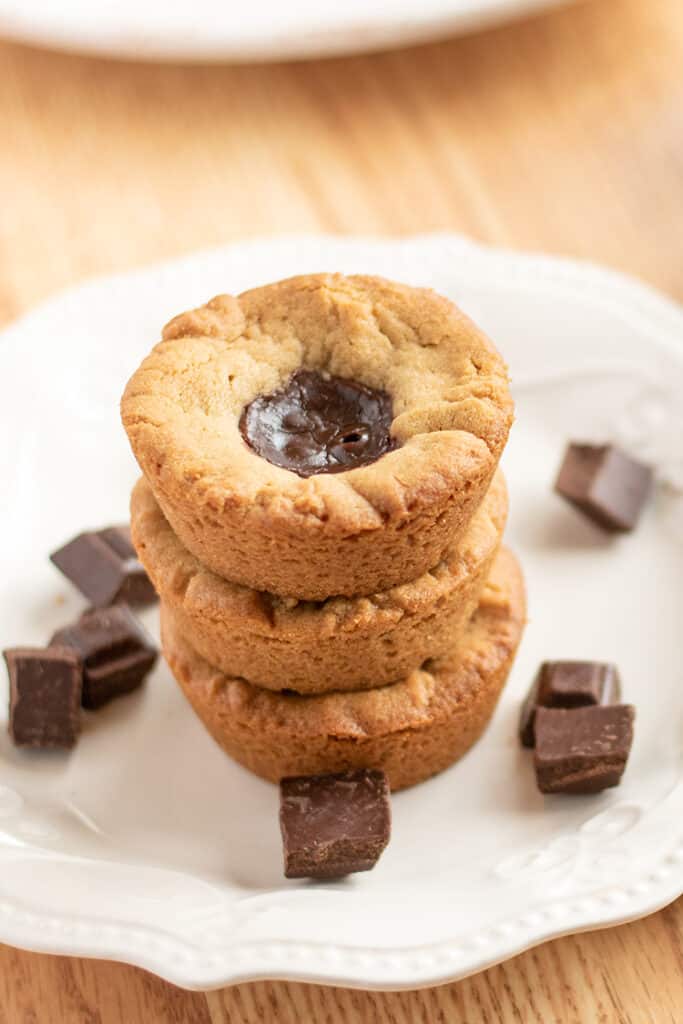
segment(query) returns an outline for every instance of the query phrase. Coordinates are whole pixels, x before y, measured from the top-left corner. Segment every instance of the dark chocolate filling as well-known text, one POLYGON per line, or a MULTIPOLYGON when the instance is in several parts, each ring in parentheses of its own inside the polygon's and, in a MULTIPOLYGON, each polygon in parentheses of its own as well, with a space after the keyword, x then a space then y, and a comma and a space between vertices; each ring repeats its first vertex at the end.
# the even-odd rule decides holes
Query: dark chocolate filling
POLYGON ((307 477, 320 473, 336 473, 372 463, 397 446, 389 433, 393 418, 392 399, 386 392, 368 387, 351 380, 322 375, 315 371, 303 369, 295 372, 283 389, 255 398, 244 410, 240 419, 240 431, 247 445, 268 462, 307 477))

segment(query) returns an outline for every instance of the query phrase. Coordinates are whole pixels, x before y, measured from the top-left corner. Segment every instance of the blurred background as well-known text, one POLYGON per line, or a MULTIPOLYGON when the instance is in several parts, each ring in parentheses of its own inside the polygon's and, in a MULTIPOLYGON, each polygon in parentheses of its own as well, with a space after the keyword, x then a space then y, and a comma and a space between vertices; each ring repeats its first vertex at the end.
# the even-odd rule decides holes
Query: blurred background
MULTIPOLYGON (((634 272, 680 297, 683 291, 680 231, 683 211, 683 6, 679 0, 595 0, 548 6, 523 20, 496 22, 529 6, 525 0, 433 0, 431 8, 451 8, 452 17, 417 25, 409 12, 431 4, 401 0, 385 4, 387 40, 424 33, 438 38, 428 44, 364 55, 260 64, 166 63, 87 56, 0 42, 0 320, 6 322, 38 299, 86 276, 132 267, 238 238, 274 233, 329 232, 400 234, 440 230, 460 231, 490 243, 583 256, 634 272), (452 35, 462 7, 485 10, 488 28, 457 37, 452 35)), ((133 3, 99 4, 78 37, 78 0, 0 0, 0 31, 65 46, 157 53, 166 37, 162 4, 137 5, 157 12, 157 35, 116 28, 116 9, 122 18, 135 13, 133 3)), ((283 45, 314 53, 316 37, 345 49, 369 43, 358 30, 321 32, 321 4, 302 3, 287 31, 286 18, 276 24, 283 45), (310 37, 305 36, 306 14, 318 11, 310 37)), ((233 52, 254 43, 235 33, 235 9, 226 20, 222 45, 233 52)), ((373 45, 380 45, 383 12, 365 4, 372 13, 373 45)), ((261 46, 275 56, 279 43, 262 23, 261 46)), ((195 41, 188 38, 184 58, 190 62, 195 41)))
MULTIPOLYGON (((263 235, 325 232, 390 235, 455 230, 490 244, 570 255, 628 271, 683 300, 683 1, 677 0, 391 0, 378 4, 367 0, 234 3, 198 0, 186 5, 135 0, 0 0, 0 326, 56 291, 93 275, 122 271, 225 242, 263 235)), ((654 1020, 653 992, 666 1020, 680 1019, 683 912, 680 902, 654 917, 616 930, 559 940, 452 987, 401 996, 353 993, 265 983, 200 998, 121 965, 42 957, 0 947, 0 1020, 231 1022, 249 1020, 411 1021, 654 1020), (556 1000, 542 979, 557 978, 572 1013, 551 1017, 556 1000)))

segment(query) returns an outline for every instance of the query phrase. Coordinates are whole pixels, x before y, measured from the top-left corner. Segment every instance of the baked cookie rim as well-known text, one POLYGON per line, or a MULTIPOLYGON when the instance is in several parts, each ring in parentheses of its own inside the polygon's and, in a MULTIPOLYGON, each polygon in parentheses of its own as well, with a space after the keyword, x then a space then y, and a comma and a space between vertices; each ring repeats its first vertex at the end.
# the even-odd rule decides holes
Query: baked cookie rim
POLYGON ((324 736, 342 741, 362 741, 427 728, 451 717, 477 699, 478 689, 517 651, 526 621, 526 593, 521 565, 509 549, 502 547, 480 600, 479 609, 449 662, 416 670, 403 680, 370 690, 300 695, 266 690, 217 670, 174 634, 172 609, 161 605, 162 646, 172 671, 182 673, 188 686, 200 686, 205 690, 201 703, 220 701, 233 721, 245 728, 262 731, 264 723, 275 735, 280 729, 301 739, 324 736), (471 641, 484 623, 484 650, 471 641), (397 698, 400 702, 399 715, 394 705, 397 698), (385 710, 387 698, 390 702, 389 713, 385 710), (378 698, 385 707, 376 708, 378 698))
MULTIPOLYGON (((237 297, 218 296, 205 306, 177 317, 167 325, 163 339, 131 377, 121 402, 122 417, 136 457, 154 489, 180 503, 201 506, 217 516, 239 509, 266 520, 271 529, 325 530, 350 534, 382 528, 387 522, 408 519, 426 509, 437 514, 492 472, 507 438, 513 415, 505 365, 489 339, 450 301, 426 289, 414 289, 375 277, 307 274, 246 292, 237 297), (304 479, 261 458, 246 445, 239 431, 239 415, 251 399, 282 384, 300 366, 324 370, 312 357, 313 342, 305 349, 300 337, 285 335, 287 349, 259 328, 269 293, 278 291, 292 304, 298 295, 315 296, 317 305, 349 320, 364 341, 363 324, 378 340, 384 362, 371 373, 362 363, 354 364, 353 380, 390 391, 396 407, 391 430, 401 445, 371 464, 336 474, 318 474, 304 479), (430 364, 429 348, 450 345, 460 361, 443 394, 432 372, 424 370, 423 378, 435 391, 427 405, 411 405, 408 399, 418 385, 410 382, 410 353, 420 354, 419 364, 430 364), (217 399, 209 368, 227 360, 223 370, 232 383, 239 379, 231 412, 217 399), (426 339, 406 325, 407 342, 392 313, 408 296, 423 313, 424 323, 415 313, 426 339), (253 344, 279 365, 259 364, 253 357, 253 344), (241 366, 259 381, 249 390, 240 375, 241 366), (373 289, 385 297, 383 303, 367 298, 373 289), (176 378, 177 387, 162 395, 169 378, 176 378), (383 368, 394 377, 379 379, 383 368)), ((335 353, 334 342, 319 342, 322 351, 335 353)), ((353 349, 346 334, 335 344, 353 349)))
POLYGON ((508 490, 502 471, 498 470, 488 491, 464 535, 454 544, 437 565, 415 579, 372 594, 356 597, 333 596, 319 601, 311 601, 281 598, 226 579, 205 566, 181 542, 166 519, 144 477, 136 483, 131 496, 131 532, 138 555, 162 599, 191 617, 235 625, 272 640, 299 640, 322 628, 326 635, 358 632, 382 634, 395 628, 405 616, 419 616, 458 590, 468 575, 489 558, 500 546, 508 512, 508 490), (151 534, 158 529, 163 530, 162 544, 170 546, 167 557, 174 566, 167 582, 162 582, 151 534))

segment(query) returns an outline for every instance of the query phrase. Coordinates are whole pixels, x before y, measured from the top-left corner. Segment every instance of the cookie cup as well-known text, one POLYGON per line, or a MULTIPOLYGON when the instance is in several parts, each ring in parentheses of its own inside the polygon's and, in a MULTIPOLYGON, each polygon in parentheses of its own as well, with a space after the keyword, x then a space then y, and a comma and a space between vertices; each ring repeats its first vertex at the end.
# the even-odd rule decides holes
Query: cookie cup
POLYGON ((313 693, 367 689, 396 681, 420 666, 426 659, 448 653, 471 618, 501 542, 508 506, 506 484, 500 470, 464 535, 437 566, 415 580, 369 596, 352 598, 336 597, 317 603, 279 597, 228 582, 202 566, 175 535, 143 477, 135 487, 131 501, 131 531, 136 550, 163 603, 173 611, 175 625, 193 648, 217 668, 269 689, 313 693))
POLYGON ((421 782, 457 761, 480 737, 492 714, 512 664, 525 623, 525 591, 519 563, 507 549, 501 549, 469 627, 449 656, 427 663, 401 681, 375 690, 307 696, 271 692, 215 669, 188 644, 171 608, 162 604, 162 648, 173 673, 206 728, 229 755, 254 773, 274 782, 285 776, 316 774, 365 767, 385 770, 394 791, 421 782))
POLYGON ((452 302, 434 293, 375 278, 323 274, 294 278, 234 296, 220 295, 202 308, 177 317, 164 329, 163 338, 131 379, 122 398, 122 418, 134 453, 162 510, 183 543, 208 569, 251 588, 305 600, 375 593, 420 576, 434 566, 463 533, 490 484, 510 429, 512 410, 505 366, 491 342, 452 302), (356 381, 389 393, 393 402, 392 436, 397 447, 373 463, 343 472, 302 478, 261 458, 244 442, 238 425, 244 408, 258 396, 278 390, 301 367, 356 381))

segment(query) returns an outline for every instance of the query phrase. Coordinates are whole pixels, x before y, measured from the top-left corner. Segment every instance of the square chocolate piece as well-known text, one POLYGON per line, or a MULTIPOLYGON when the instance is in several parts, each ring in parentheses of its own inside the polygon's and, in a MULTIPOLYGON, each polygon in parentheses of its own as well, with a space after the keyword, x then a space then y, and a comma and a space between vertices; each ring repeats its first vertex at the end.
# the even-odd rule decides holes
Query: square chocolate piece
POLYGON ((146 605, 156 600, 155 591, 133 548, 128 527, 124 526, 114 526, 99 531, 82 533, 50 556, 51 560, 72 583, 98 608, 121 602, 134 606, 146 605))
POLYGON ((614 532, 630 531, 636 526, 643 507, 652 490, 653 470, 612 445, 594 446, 585 444, 569 443, 554 489, 589 518, 607 531, 614 532))
POLYGON ((116 605, 106 608, 94 609, 85 613, 77 623, 56 631, 50 643, 72 648, 83 660, 83 681, 82 704, 86 709, 97 709, 116 697, 137 689, 154 665, 157 657, 157 650, 144 629, 125 605, 116 605))
POLYGON ((65 647, 36 648, 25 647, 8 649, 3 652, 8 669, 10 682, 9 733, 15 745, 37 748, 72 748, 80 732, 80 717, 82 674, 81 660, 75 652, 65 647))
POLYGON ((632 746, 635 709, 630 705, 618 705, 602 706, 594 705, 572 709, 538 708, 536 713, 535 736, 535 766, 538 789, 544 793, 590 794, 619 784, 632 746))
POLYGON ((391 817, 388 780, 383 772, 363 769, 327 775, 286 778, 280 782, 280 823, 283 841, 285 873, 286 878, 334 878, 373 868, 390 837, 391 817))
POLYGON ((621 696, 620 678, 616 666, 608 663, 581 661, 554 661, 542 663, 533 685, 522 707, 519 730, 520 738, 523 746, 534 747, 534 724, 537 706, 568 708, 588 705, 617 703, 621 696))

